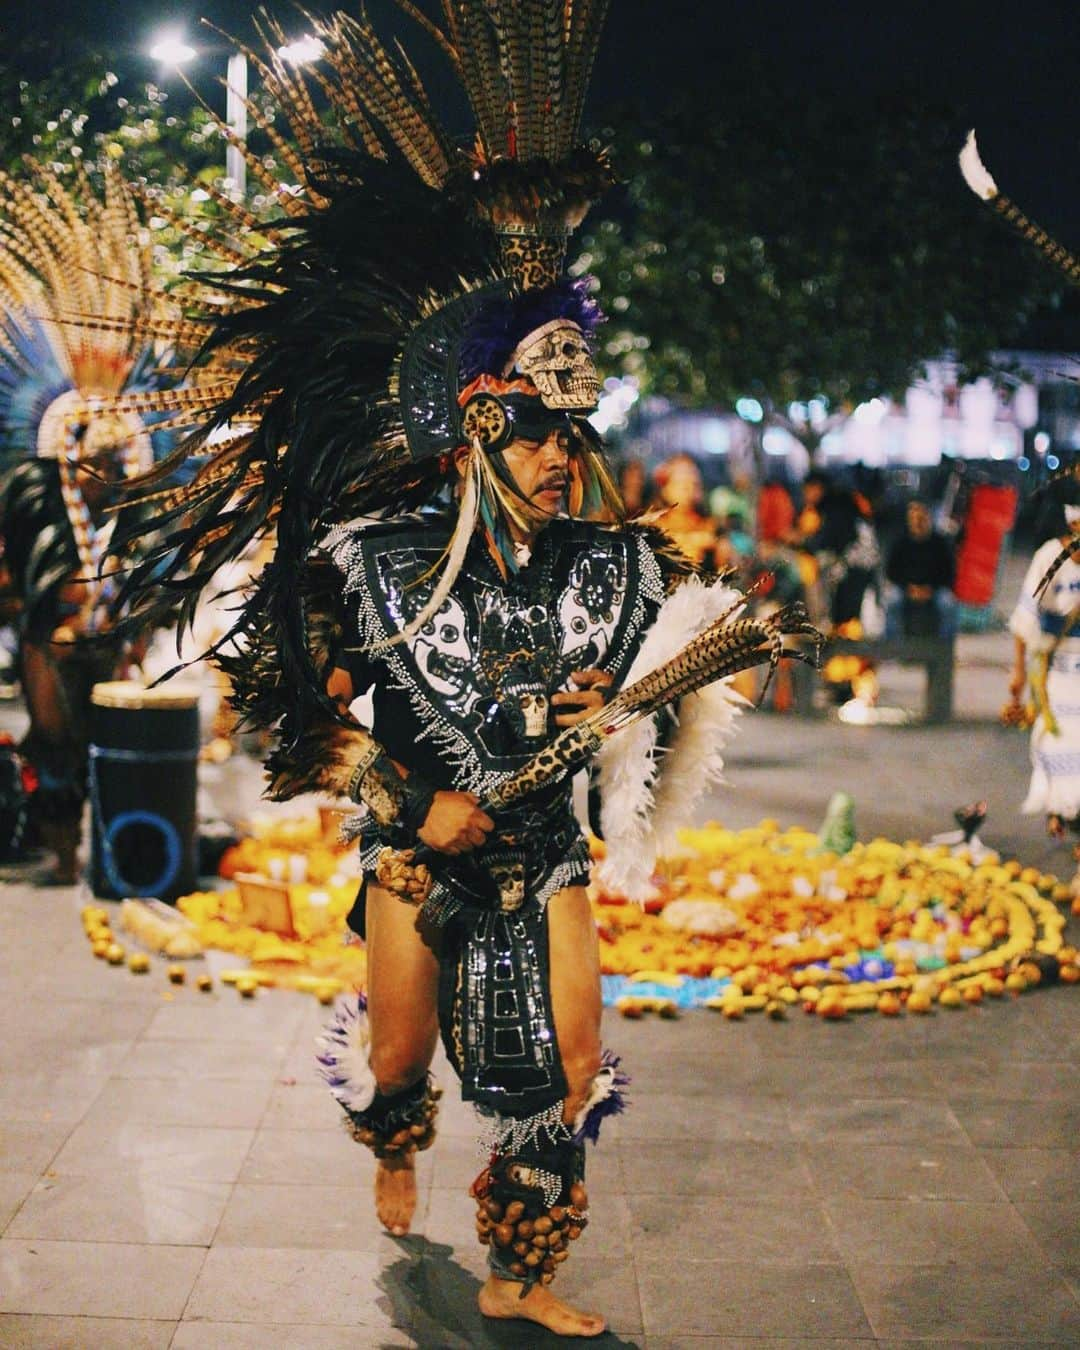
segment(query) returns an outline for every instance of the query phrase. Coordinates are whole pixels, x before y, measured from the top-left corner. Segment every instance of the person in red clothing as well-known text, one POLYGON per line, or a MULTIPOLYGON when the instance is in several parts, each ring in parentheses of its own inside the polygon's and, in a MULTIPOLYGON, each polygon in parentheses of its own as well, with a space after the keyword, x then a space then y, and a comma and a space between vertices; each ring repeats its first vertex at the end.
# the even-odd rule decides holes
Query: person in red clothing
POLYGON ((790 492, 779 479, 770 479, 763 484, 758 496, 756 529, 758 541, 777 543, 788 541, 795 524, 795 508, 790 492))

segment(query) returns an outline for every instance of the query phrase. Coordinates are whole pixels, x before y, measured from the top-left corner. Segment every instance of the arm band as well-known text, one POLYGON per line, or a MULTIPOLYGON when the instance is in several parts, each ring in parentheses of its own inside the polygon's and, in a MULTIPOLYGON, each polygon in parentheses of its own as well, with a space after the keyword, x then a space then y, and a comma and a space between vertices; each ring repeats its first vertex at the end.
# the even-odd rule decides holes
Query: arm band
POLYGON ((365 741, 349 781, 348 796, 353 800, 366 806, 377 823, 389 830, 397 845, 411 844, 426 819, 436 790, 414 771, 404 778, 381 745, 366 733, 362 733, 365 741))

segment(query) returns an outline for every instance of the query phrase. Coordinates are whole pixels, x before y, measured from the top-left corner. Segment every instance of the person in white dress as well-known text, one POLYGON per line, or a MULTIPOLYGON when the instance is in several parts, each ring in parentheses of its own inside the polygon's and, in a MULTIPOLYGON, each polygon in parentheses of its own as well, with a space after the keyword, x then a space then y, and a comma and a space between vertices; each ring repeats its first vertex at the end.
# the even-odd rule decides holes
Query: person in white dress
POLYGON ((1080 563, 1069 557, 1042 591, 1039 585, 1064 546, 1078 540, 1074 531, 1080 529, 1080 506, 1065 506, 1059 529, 1037 549, 1031 563, 1009 625, 1015 639, 1015 657, 1008 690, 1016 703, 1029 683, 1037 713, 1031 733, 1032 778, 1022 810, 1026 814, 1046 813, 1048 833, 1061 838, 1069 827, 1080 834, 1080 563))

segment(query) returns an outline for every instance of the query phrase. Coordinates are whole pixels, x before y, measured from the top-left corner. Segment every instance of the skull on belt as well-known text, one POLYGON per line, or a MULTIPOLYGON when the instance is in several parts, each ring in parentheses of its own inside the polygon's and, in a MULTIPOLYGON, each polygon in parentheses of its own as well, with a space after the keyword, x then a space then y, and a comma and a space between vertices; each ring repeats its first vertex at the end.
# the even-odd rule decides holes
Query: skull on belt
POLYGON ((556 319, 534 330, 519 343, 507 366, 506 375, 515 369, 534 383, 545 406, 552 409, 591 411, 598 402, 601 386, 594 362, 581 329, 576 323, 566 319, 556 319))
POLYGON ((490 873, 499 891, 501 910, 505 913, 513 912, 519 909, 524 902, 525 896, 525 876, 524 865, 519 859, 508 862, 495 862, 490 865, 490 873))

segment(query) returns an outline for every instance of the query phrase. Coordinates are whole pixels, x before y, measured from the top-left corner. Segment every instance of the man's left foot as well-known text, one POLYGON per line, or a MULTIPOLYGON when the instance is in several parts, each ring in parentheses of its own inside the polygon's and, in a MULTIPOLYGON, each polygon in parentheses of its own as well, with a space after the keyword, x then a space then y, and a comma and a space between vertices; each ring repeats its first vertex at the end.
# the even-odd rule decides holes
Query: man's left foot
POLYGON ((385 1228, 395 1237, 401 1237, 408 1233, 416 1204, 416 1185, 413 1153, 406 1153, 378 1160, 375 1181, 375 1205, 378 1218, 385 1228))
POLYGON ((601 1335, 607 1329, 604 1319, 598 1315, 582 1312, 556 1298, 547 1287, 538 1284, 533 1286, 525 1296, 521 1296, 522 1284, 490 1276, 480 1291, 477 1302, 483 1316, 495 1319, 521 1319, 537 1323, 558 1335, 568 1337, 591 1338, 601 1335))

